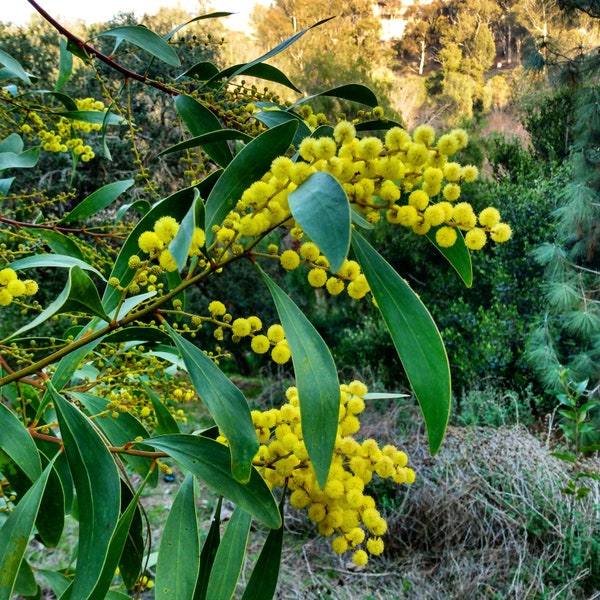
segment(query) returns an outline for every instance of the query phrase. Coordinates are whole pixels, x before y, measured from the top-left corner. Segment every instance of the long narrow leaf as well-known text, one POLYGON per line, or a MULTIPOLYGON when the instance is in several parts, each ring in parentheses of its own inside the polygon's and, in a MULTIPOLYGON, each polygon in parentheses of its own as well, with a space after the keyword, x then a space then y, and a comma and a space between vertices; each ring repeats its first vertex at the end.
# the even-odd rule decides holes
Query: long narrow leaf
POLYGON ((61 222, 68 223, 84 219, 99 212, 111 204, 124 192, 134 184, 134 180, 130 180, 118 181, 108 184, 98 189, 88 196, 66 215, 61 220, 61 222))
POLYGON ((200 559, 200 567, 193 600, 206 600, 206 595, 210 573, 214 563, 221 537, 220 531, 222 503, 223 497, 219 496, 209 530, 201 550, 200 559))
POLYGON ((231 471, 235 478, 242 482, 248 481, 251 471, 251 463, 259 447, 257 436, 252 421, 248 404, 243 394, 202 350, 181 336, 167 325, 167 329, 179 351, 195 388, 208 410, 230 445, 231 451, 231 471))
POLYGON ((329 349, 317 331, 286 293, 261 270, 261 274, 271 293, 291 351, 299 397, 303 438, 319 484, 323 488, 327 480, 337 433, 339 414, 340 392, 336 367, 329 349))
POLYGON ((462 233, 458 231, 457 239, 454 245, 447 248, 439 246, 435 239, 435 231, 439 228, 435 227, 426 234, 427 238, 448 261, 456 271, 467 287, 471 287, 473 283, 473 276, 471 255, 465 243, 462 233))
POLYGON ((94 589, 103 571, 104 562, 119 518, 121 489, 116 465, 108 449, 89 421, 82 413, 55 390, 51 383, 47 385, 54 402, 66 455, 68 460, 78 498, 79 516, 79 539, 76 570, 71 593, 73 598, 87 598, 94 589))
POLYGON ((229 448, 211 439, 200 436, 187 434, 173 435, 157 436, 144 441, 144 445, 148 445, 166 453, 183 466, 209 485, 214 490, 245 510, 270 528, 277 528, 282 524, 277 504, 268 486, 256 470, 252 469, 249 481, 243 485, 231 475, 229 448))
POLYGON ((350 245, 351 229, 351 214, 350 207, 346 193, 341 185, 331 174, 324 172, 317 172, 312 175, 288 196, 289 205, 293 216, 300 226, 319 248, 329 261, 332 273, 336 273, 342 266, 347 256, 350 245))
POLYGON ((22 561, 33 530, 35 521, 52 465, 50 463, 13 510, 8 518, 0 529, 0 572, 0 600, 10 600, 19 572, 22 561))
POLYGON ((277 126, 264 132, 241 150, 226 168, 212 190, 206 202, 206 225, 207 245, 210 245, 214 237, 212 230, 213 225, 220 225, 225 217, 240 199, 243 191, 267 172, 273 160, 277 157, 284 154, 290 148, 298 123, 290 121, 277 126))
POLYGON ((418 297, 405 281, 373 247, 355 230, 352 237, 352 247, 364 273, 389 331, 412 388, 418 401, 426 423, 431 454, 435 454, 441 446, 450 414, 451 394, 450 373, 448 359, 441 336, 429 312, 418 297))
POLYGON ((11 459, 16 462, 28 478, 33 482, 41 475, 42 469, 41 463, 37 449, 30 434, 23 424, 8 407, 0 402, 0 447, 11 459))
POLYGON ((251 515, 239 507, 236 507, 228 524, 218 549, 208 583, 207 596, 210 600, 230 600, 233 596, 242 568, 252 520, 251 515))
POLYGON ((155 600, 187 599, 192 600, 199 570, 200 542, 196 509, 196 483, 195 478, 192 474, 188 473, 174 500, 166 520, 160 543, 156 572, 155 600))

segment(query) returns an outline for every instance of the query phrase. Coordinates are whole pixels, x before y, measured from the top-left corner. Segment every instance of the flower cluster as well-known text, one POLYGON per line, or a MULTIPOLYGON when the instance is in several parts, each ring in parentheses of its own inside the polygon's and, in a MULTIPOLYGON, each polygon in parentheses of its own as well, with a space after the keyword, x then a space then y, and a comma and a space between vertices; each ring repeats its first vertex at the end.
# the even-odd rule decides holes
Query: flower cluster
MULTIPOLYGON (((90 161, 95 155, 91 146, 85 143, 83 136, 101 129, 102 124, 68 119, 60 116, 55 128, 49 128, 39 114, 30 112, 21 126, 21 131, 31 137, 36 136, 40 141, 43 150, 55 153, 65 153, 70 151, 84 162, 90 161)), ((104 103, 93 98, 75 99, 77 110, 82 111, 105 111, 104 103)))
POLYGON ((30 296, 36 294, 38 290, 38 285, 35 281, 30 279, 24 280, 19 279, 15 271, 10 268, 5 268, 0 271, 0 306, 7 306, 16 298, 24 296, 30 296))
MULTIPOLYGON (((355 564, 361 566, 367 563, 369 555, 380 555, 385 547, 382 539, 388 525, 376 507, 374 499, 364 490, 375 474, 382 478, 389 478, 398 484, 412 484, 415 479, 414 471, 407 466, 408 459, 405 453, 390 444, 380 448, 377 441, 369 438, 359 441, 354 437, 360 429, 359 415, 365 408, 364 396, 368 390, 362 382, 355 381, 341 386, 338 432, 329 477, 323 489, 319 487, 303 440, 298 393, 294 386, 286 391, 287 402, 281 408, 264 411, 252 411, 253 422, 261 445, 255 458, 254 463, 270 487, 287 487, 291 492, 289 501, 294 508, 307 510, 308 517, 316 524, 321 534, 332 538, 331 547, 335 553, 340 554, 350 551, 355 564)), ((226 439, 220 435, 219 441, 226 444, 226 439)))

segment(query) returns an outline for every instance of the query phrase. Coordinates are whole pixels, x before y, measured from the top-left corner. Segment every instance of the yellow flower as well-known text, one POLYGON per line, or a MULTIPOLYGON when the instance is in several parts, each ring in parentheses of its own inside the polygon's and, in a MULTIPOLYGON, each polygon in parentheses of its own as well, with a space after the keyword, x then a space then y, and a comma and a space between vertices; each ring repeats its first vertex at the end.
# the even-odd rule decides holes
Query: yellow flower
POLYGON ((366 547, 368 552, 372 555, 376 556, 382 554, 384 549, 384 544, 382 539, 378 537, 369 538, 366 543, 366 547))
POLYGON ((179 223, 172 216, 163 216, 156 221, 154 225, 154 231, 160 240, 166 244, 170 243, 177 233, 179 229, 179 223))
POLYGON ((327 272, 323 269, 315 268, 310 270, 307 277, 310 285, 317 288, 322 286, 326 284, 327 278, 327 272))
POLYGON ((306 242, 301 245, 299 252, 302 258, 311 262, 316 260, 320 256, 320 251, 316 244, 312 242, 306 242))
POLYGON ((397 151, 406 150, 411 143, 411 138, 407 131, 399 127, 394 127, 386 132, 385 139, 385 143, 390 151, 397 151))
POLYGON ((435 132, 434 128, 429 125, 420 125, 415 128, 413 134, 413 138, 414 142, 422 144, 426 146, 430 146, 433 144, 435 137, 435 132))
POLYGON ((461 189, 459 185, 455 183, 449 183, 443 187, 443 195, 446 200, 451 202, 456 200, 460 197, 461 189))
POLYGON ((8 291, 5 287, 1 288, 0 289, 0 306, 7 306, 12 302, 13 298, 13 297, 8 291))
POLYGON ((341 121, 334 127, 334 137, 335 141, 339 144, 347 144, 353 140, 356 136, 356 130, 353 124, 347 121, 341 121))
POLYGON ((238 318, 233 321, 232 326, 232 331, 233 335, 240 337, 244 337, 251 334, 251 326, 248 319, 242 318, 238 318))
POLYGON ((472 250, 480 250, 486 244, 487 238, 485 231, 479 228, 475 228, 468 231, 465 235, 465 243, 468 248, 472 250))
POLYGON ((363 566, 367 564, 368 560, 368 556, 365 550, 356 550, 353 555, 352 560, 357 566, 363 566))
POLYGON ((285 338, 283 327, 279 324, 273 324, 268 328, 267 332, 267 336, 270 341, 274 343, 277 343, 281 341, 285 338))
POLYGON ((343 280, 337 277, 331 277, 327 279, 326 286, 328 292, 332 295, 337 295, 341 293, 344 289, 345 285, 343 280))
POLYGON ((226 308, 224 304, 220 301, 211 301, 208 306, 208 310, 212 315, 217 316, 223 316, 226 312, 226 308))
POLYGON ((512 236, 512 231, 509 225, 504 223, 500 223, 493 227, 490 233, 490 237, 496 242, 501 243, 506 242, 512 236))
POLYGON ((17 274, 13 269, 9 268, 5 268, 0 271, 0 285, 7 285, 11 281, 17 280, 17 274))
POLYGON ((278 364, 284 364, 288 362, 291 357, 291 353, 288 346, 286 341, 284 340, 277 343, 271 352, 271 356, 274 362, 278 364))
POLYGON ((436 231, 436 241, 439 246, 444 248, 453 246, 457 239, 457 233, 454 228, 450 227, 442 227, 436 231))
POLYGON ((151 255, 163 249, 164 243, 158 236, 155 232, 151 231, 147 231, 142 233, 138 239, 138 245, 141 250, 146 253, 151 255))
POLYGON ((481 226, 486 227, 493 228, 499 223, 501 218, 500 213, 496 208, 492 207, 487 207, 480 212, 479 217, 479 222, 481 226))
POLYGON ((6 286, 7 291, 14 297, 19 297, 26 294, 26 286, 24 282, 18 279, 13 280, 8 282, 6 286))
POLYGON ((299 266, 300 262, 300 258, 297 252, 293 250, 286 250, 281 254, 280 259, 280 263, 282 267, 286 270, 290 271, 294 270, 299 266))
POLYGON ((177 264, 174 258, 169 250, 165 248, 162 251, 159 257, 159 264, 165 271, 169 272, 173 272, 178 270, 177 264))

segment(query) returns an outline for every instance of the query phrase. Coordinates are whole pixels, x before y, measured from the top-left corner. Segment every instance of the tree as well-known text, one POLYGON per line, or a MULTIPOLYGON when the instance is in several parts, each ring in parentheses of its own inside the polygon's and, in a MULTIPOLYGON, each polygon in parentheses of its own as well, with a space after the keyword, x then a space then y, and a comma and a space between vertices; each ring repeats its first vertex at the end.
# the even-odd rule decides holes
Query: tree
MULTIPOLYGON (((266 56, 225 70, 205 60, 181 72, 177 41, 131 23, 95 33, 121 42, 110 56, 40 11, 69 43, 63 49, 58 78, 69 80, 72 59, 81 59, 99 84, 97 97, 79 98, 44 91, 31 102, 32 78, 12 55, 0 50, 1 75, 9 84, 0 96, 3 137, 0 146, 1 235, 0 304, 12 317, 3 320, 0 365, 0 465, 5 508, 0 521, 0 598, 41 595, 26 546, 34 533, 46 548, 58 544, 69 512, 79 521, 75 569, 47 575, 57 596, 76 598, 104 598, 120 589, 139 597, 152 584, 145 569, 151 548, 143 527, 142 492, 176 462, 185 474, 165 521, 156 567, 155 598, 231 598, 237 586, 253 521, 263 525, 267 538, 243 596, 268 599, 275 594, 282 544, 285 499, 308 515, 339 555, 349 552, 358 567, 383 552, 386 524, 366 486, 374 475, 409 485, 415 478, 403 451, 370 439, 358 442, 359 416, 370 397, 362 381, 340 384, 333 357, 316 328, 269 272, 269 265, 298 274, 333 301, 340 294, 377 303, 425 418, 431 452, 439 451, 450 411, 450 373, 443 343, 429 312, 403 279, 362 235, 383 219, 416 235, 427 235, 468 286, 471 282, 471 250, 509 239, 511 230, 493 206, 476 213, 468 202, 457 202, 463 184, 477 179, 477 168, 449 160, 469 142, 463 129, 439 135, 427 125, 410 133, 386 120, 373 92, 359 84, 328 92, 369 107, 369 122, 318 118, 302 98, 297 109, 280 104, 276 96, 241 82, 247 74, 296 89, 283 72, 265 63, 266 56), (252 411, 244 395, 224 372, 222 361, 241 347, 289 368, 295 379, 278 409, 252 411), (19 178, 47 152, 72 160, 72 170, 103 165, 111 181, 88 194, 77 187, 62 194, 21 188, 19 178), (232 277, 232 264, 250 264, 256 285, 267 289, 278 319, 269 324, 264 315, 238 313, 218 298, 193 306, 188 296, 197 287, 210 298, 214 279, 232 277), (221 538, 219 499, 207 538, 201 546, 197 510, 197 480, 237 506, 221 538), (170 119, 160 121, 177 139, 146 139, 137 111, 152 113, 143 102, 146 89, 172 100, 170 119), (185 401, 202 401, 212 424, 201 432, 186 433, 185 401), (125 137, 135 175, 127 178, 110 166, 110 145, 125 137), (62 270, 64 289, 39 303, 32 300, 62 270), (181 155, 165 179, 160 155, 181 155), (364 126, 383 135, 359 135, 364 126)), ((286 40, 267 54, 272 57, 292 43, 286 40)))

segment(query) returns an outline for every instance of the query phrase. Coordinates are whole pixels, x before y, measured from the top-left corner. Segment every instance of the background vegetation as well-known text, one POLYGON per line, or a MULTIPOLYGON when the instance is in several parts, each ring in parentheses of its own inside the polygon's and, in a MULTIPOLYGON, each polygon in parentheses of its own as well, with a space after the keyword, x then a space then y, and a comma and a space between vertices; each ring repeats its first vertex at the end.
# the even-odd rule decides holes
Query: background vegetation
MULTIPOLYGON (((600 423, 600 218, 598 58, 600 16, 589 2, 450 0, 403 7, 401 2, 385 2, 386 14, 406 19, 403 37, 382 41, 384 18, 377 18, 369 1, 310 3, 299 0, 275 0, 269 8, 255 7, 250 38, 229 32, 224 21, 200 22, 176 40, 188 67, 207 60, 224 67, 269 49, 321 19, 336 16, 273 60, 307 96, 352 81, 374 88, 388 118, 409 128, 423 121, 439 127, 461 126, 468 130, 472 141, 458 159, 477 164, 484 176, 462 191, 476 209, 495 204, 516 232, 509 244, 484 249, 474 261, 474 287, 466 289, 427 241, 385 226, 372 233, 370 241, 397 270, 410 274, 410 283, 431 311, 445 341, 452 367, 454 399, 451 428, 439 458, 427 456, 420 417, 405 400, 382 402, 370 409, 371 428, 385 431, 391 442, 402 436, 419 478, 411 491, 381 487, 375 491, 393 522, 389 536, 390 552, 376 564, 375 579, 335 560, 319 542, 308 538, 306 522, 297 514, 288 534, 299 542, 281 585, 281 598, 596 598, 600 587, 599 465, 600 423)), ((130 164, 127 141, 113 137, 111 170, 101 161, 79 167, 75 175, 62 157, 44 154, 39 175, 25 173, 24 190, 44 189, 49 197, 69 184, 85 195, 115 178, 145 178, 143 165, 150 156, 157 159, 155 189, 138 194, 169 195, 183 166, 170 156, 156 158, 153 149, 171 145, 173 115, 164 94, 144 86, 132 99, 143 135, 136 143, 140 164, 130 164)), ((346 301, 330 305, 294 273, 288 273, 285 285, 304 291, 305 309, 341 364, 379 390, 407 391, 409 386, 375 308, 346 301)), ((54 86, 59 34, 37 16, 26 28, 0 23, 0 46, 30 71, 50 78, 38 86, 54 86)), ((270 407, 290 372, 249 353, 237 353, 226 366, 230 374, 259 389, 255 406, 270 407)), ((228 305, 243 314, 254 314, 267 303, 259 291, 248 294, 248 273, 241 264, 235 278, 216 290, 228 305)), ((170 8, 142 21, 151 29, 164 35, 190 16, 170 8)), ((341 110, 366 121, 370 118, 351 103, 324 97, 314 106, 330 115, 341 110)), ((88 97, 97 82, 75 66, 70 82, 73 95, 88 97)), ((73 27, 86 40, 106 27, 134 23, 131 15, 119 14, 110 23, 73 27)), ((247 78, 263 101, 286 100, 289 91, 247 78)), ((40 302, 55 296, 63 282, 47 285, 40 302)), ((135 70, 138 60, 133 52, 123 60, 135 70)), ((72 198, 67 196, 60 210, 68 212, 72 198)), ((200 290, 191 302, 206 301, 200 290)), ((222 98, 223 114, 227 117, 227 98, 222 98)))

